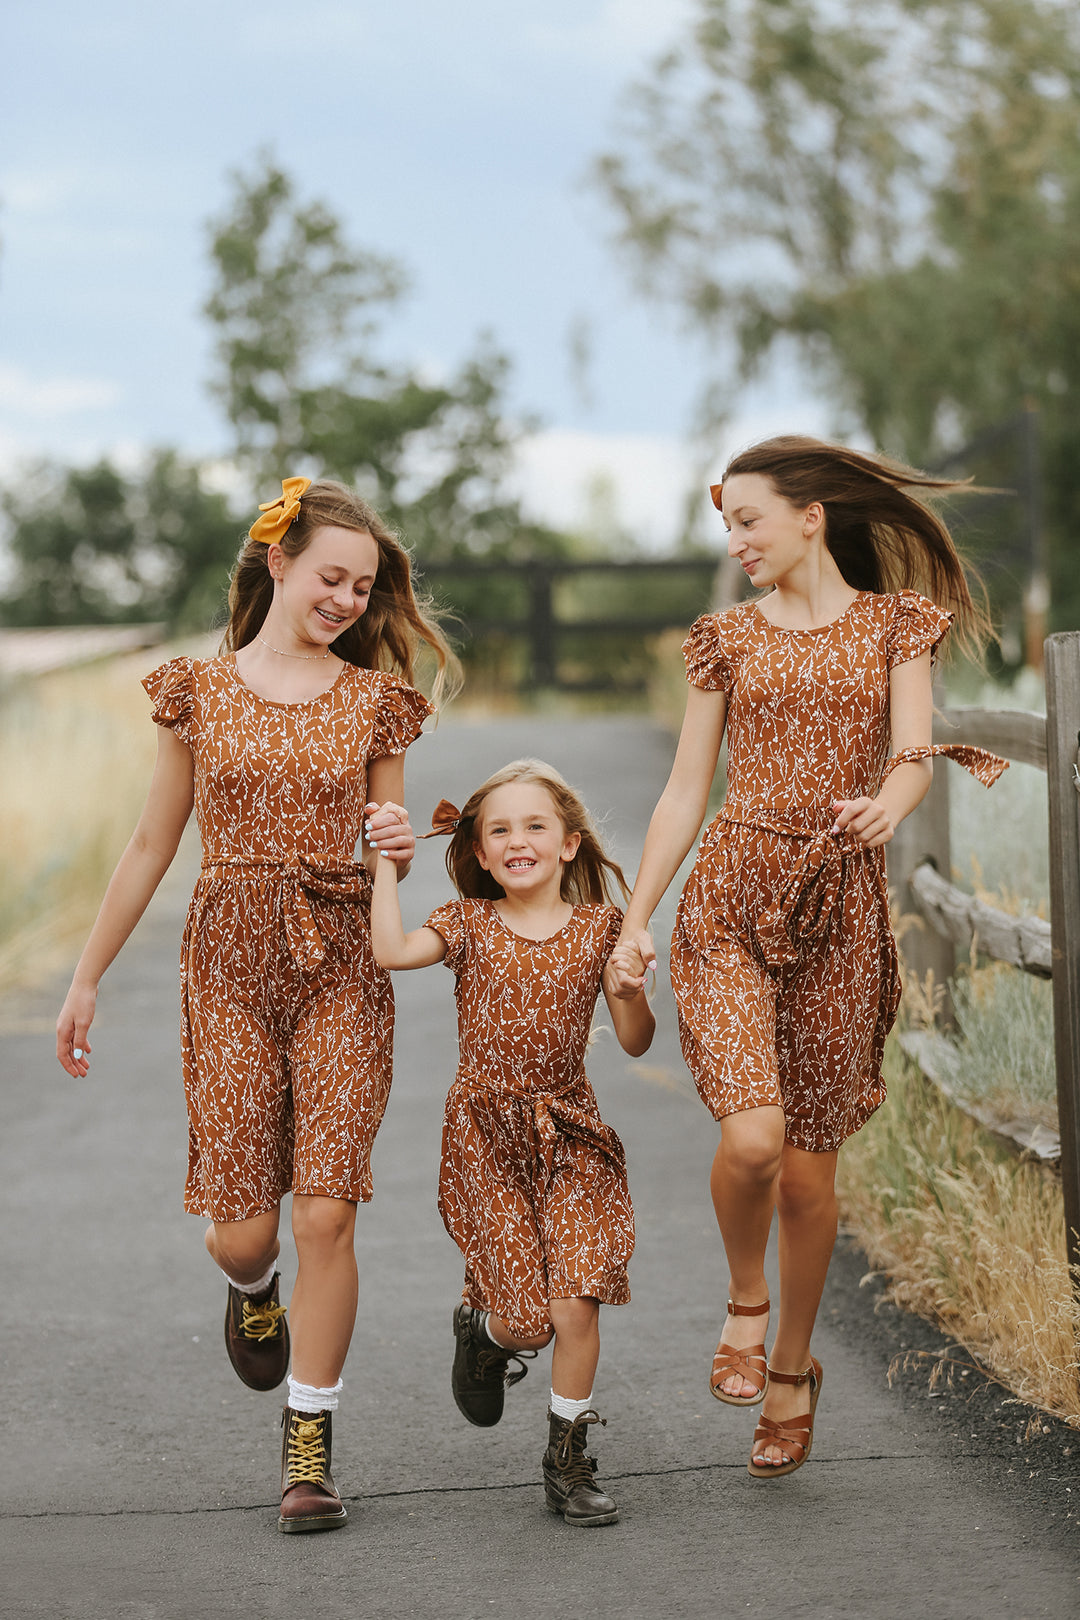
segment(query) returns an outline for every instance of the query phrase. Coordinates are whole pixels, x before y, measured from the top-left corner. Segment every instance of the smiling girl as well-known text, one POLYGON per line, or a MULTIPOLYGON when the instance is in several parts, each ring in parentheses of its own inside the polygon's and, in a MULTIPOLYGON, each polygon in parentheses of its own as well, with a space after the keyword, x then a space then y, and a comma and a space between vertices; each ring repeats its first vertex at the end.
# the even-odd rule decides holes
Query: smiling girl
POLYGON ((838 446, 794 436, 769 440, 733 458, 713 496, 729 534, 728 548, 764 596, 695 623, 684 646, 690 692, 675 763, 650 825, 622 937, 651 962, 650 917, 699 832, 725 729, 728 737, 727 793, 722 808, 705 835, 679 903, 670 959, 683 1051, 703 1102, 722 1124, 710 1185, 730 1272, 727 1326, 711 1362, 710 1390, 722 1403, 764 1407, 748 1462, 751 1476, 770 1480, 800 1467, 809 1455, 822 1368, 811 1352, 811 1337, 837 1229, 835 1179, 838 1150, 885 1099, 881 1054, 901 995, 882 852, 898 823, 920 803, 930 784, 932 754, 950 754, 989 786, 1005 763, 973 747, 931 747, 931 659, 956 617, 961 634, 977 645, 987 628, 947 529, 918 493, 951 487, 910 469, 838 446), (770 1306, 763 1267, 774 1208, 779 1218, 780 1315, 769 1360, 763 1339, 770 1306))
POLYGON ((292 1368, 284 1417, 281 1530, 335 1529, 347 1516, 330 1474, 331 1424, 356 1312, 357 1276, 353 1245, 356 1202, 372 1197, 370 1154, 391 1084, 393 1002, 389 979, 372 957, 369 932, 370 868, 383 848, 403 876, 415 846, 402 799, 405 752, 433 707, 411 686, 415 656, 423 643, 435 653, 440 688, 453 659, 440 632, 414 599, 407 553, 368 504, 338 484, 295 478, 253 524, 234 571, 221 656, 209 659, 175 658, 144 679, 159 729, 157 763, 144 812, 111 881, 57 1024, 57 1059, 72 1077, 86 1076, 98 986, 168 869, 194 805, 204 852, 182 946, 182 1056, 190 1126, 185 1209, 210 1218, 205 1246, 228 1280, 225 1343, 237 1375, 255 1390, 273 1389, 287 1376, 290 1342, 275 1269, 281 1197, 290 1189, 298 1268, 291 1304, 292 1368), (355 859, 368 797, 378 798, 361 861, 355 859))
POLYGON ((573 1525, 597 1526, 617 1520, 617 1506, 595 1483, 595 1463, 586 1450, 588 1426, 602 1421, 592 1406, 601 1302, 620 1304, 630 1299, 625 1270, 635 1239, 622 1143, 602 1121, 582 1063, 601 984, 620 1045, 634 1056, 648 1050, 655 1023, 641 986, 616 990, 613 967, 617 950, 626 979, 643 967, 633 948, 615 946, 623 914, 609 901, 612 878, 626 893, 621 871, 605 856, 583 803, 550 765, 523 759, 504 768, 475 791, 460 814, 443 800, 433 830, 453 833, 446 866, 461 898, 437 909, 420 929, 404 934, 392 866, 402 855, 388 846, 375 876, 371 932, 377 961, 397 970, 445 963, 457 976, 459 1068, 446 1103, 439 1199, 443 1221, 466 1259, 464 1298, 452 1314, 456 1345, 451 1383, 454 1400, 465 1418, 479 1426, 494 1426, 502 1417, 504 1389, 526 1375, 523 1361, 553 1340, 548 1447, 542 1462, 547 1506, 573 1525))

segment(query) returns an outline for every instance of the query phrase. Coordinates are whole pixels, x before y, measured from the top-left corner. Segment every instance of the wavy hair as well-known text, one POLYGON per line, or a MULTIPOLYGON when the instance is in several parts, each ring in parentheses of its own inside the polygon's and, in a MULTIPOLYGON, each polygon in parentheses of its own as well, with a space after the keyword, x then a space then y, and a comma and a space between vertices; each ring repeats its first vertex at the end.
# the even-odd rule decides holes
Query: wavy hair
POLYGON ((941 495, 969 489, 971 484, 940 479, 893 460, 795 434, 768 439, 736 454, 729 462, 722 479, 751 472, 765 477, 788 503, 800 510, 817 501, 825 510, 825 542, 845 581, 856 589, 884 594, 913 588, 954 614, 957 637, 964 652, 978 661, 992 632, 983 583, 963 560, 943 519, 911 490, 941 495))
MULTIPOLYGON (((438 623, 439 615, 431 599, 415 594, 410 555, 398 536, 365 499, 334 480, 314 481, 300 499, 300 511, 278 543, 288 558, 302 554, 319 528, 330 525, 370 534, 379 549, 378 569, 366 611, 331 644, 332 650, 344 661, 363 668, 389 670, 415 685, 416 659, 425 644, 436 660, 433 700, 448 700, 461 686, 461 667, 438 623)), ((267 566, 267 545, 246 537, 230 579, 228 622, 221 643, 221 652, 234 652, 254 640, 266 617, 273 597, 274 583, 267 566)))
POLYGON ((504 890, 480 863, 475 852, 484 801, 496 789, 509 783, 524 782, 540 785, 550 794, 566 835, 580 834, 579 848, 572 860, 564 864, 560 887, 561 898, 573 904, 613 904, 619 902, 613 884, 627 900, 630 891, 621 868, 605 853, 595 826, 580 796, 552 766, 538 759, 526 758, 511 762, 486 780, 470 797, 462 811, 446 855, 446 867, 457 891, 465 898, 503 899, 504 890))

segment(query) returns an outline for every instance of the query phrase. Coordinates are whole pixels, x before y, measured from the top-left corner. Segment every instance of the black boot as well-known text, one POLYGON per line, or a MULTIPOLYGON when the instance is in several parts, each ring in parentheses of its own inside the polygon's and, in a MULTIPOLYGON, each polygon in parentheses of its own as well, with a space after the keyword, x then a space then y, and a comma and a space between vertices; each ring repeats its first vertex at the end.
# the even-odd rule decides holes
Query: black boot
POLYGON ((527 1375, 524 1359, 534 1359, 536 1351, 514 1352, 490 1342, 482 1326, 482 1312, 462 1303, 454 1309, 453 1328, 456 1342, 451 1381, 453 1398, 460 1412, 475 1426, 494 1426, 503 1416, 504 1391, 527 1375), (509 1372, 510 1360, 518 1361, 518 1368, 509 1372))
POLYGON ((283 1415, 280 1530, 289 1533, 329 1530, 346 1524, 347 1513, 338 1493, 330 1470, 332 1451, 332 1414, 326 1410, 314 1413, 300 1412, 286 1405, 283 1415))
POLYGON ((606 1525, 618 1521, 618 1509, 614 1501, 600 1490, 595 1481, 597 1462, 586 1452, 587 1426, 607 1422, 591 1409, 571 1422, 549 1412, 549 1443, 542 1460, 546 1502, 549 1510, 562 1515, 567 1524, 585 1527, 606 1525))

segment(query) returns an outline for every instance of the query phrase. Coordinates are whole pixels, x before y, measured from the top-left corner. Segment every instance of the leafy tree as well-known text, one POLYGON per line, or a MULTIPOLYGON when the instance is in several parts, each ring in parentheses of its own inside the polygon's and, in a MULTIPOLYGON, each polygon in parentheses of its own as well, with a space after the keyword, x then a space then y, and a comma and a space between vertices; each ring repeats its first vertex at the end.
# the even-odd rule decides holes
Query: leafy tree
POLYGON ((226 574, 238 548, 240 527, 221 495, 205 489, 200 468, 168 450, 153 453, 141 475, 127 477, 105 459, 87 469, 40 465, 0 494, 0 503, 10 526, 8 545, 14 568, 14 582, 0 603, 0 621, 10 625, 71 624, 164 621, 176 627, 202 628, 221 611, 226 574))
MULTIPOLYGON (((884 449, 926 465, 1031 403, 1041 418, 1054 622, 1080 624, 1080 585, 1069 555, 1080 513, 1080 13, 1072 0, 699 0, 692 29, 628 96, 618 150, 601 157, 596 174, 614 210, 619 239, 648 295, 673 303, 692 329, 716 342, 717 400, 779 350, 792 344, 837 403, 837 431, 866 431, 884 449)), ((1017 593, 1016 540, 980 513, 983 557, 996 548, 1013 575, 999 584, 999 597, 1017 593)), ((1010 481, 1000 437, 970 468, 995 486, 1010 481)))
POLYGON ((406 276, 400 264, 348 244, 340 221, 322 203, 299 201, 292 180, 264 153, 250 173, 236 172, 228 212, 211 224, 211 256, 217 278, 205 310, 217 330, 217 374, 212 386, 234 428, 236 457, 262 489, 294 470, 335 476, 369 490, 376 505, 403 528, 424 559, 443 558, 510 546, 522 526, 516 506, 500 493, 514 443, 502 400, 509 362, 486 339, 445 384, 426 383, 413 369, 382 360, 382 319, 406 289, 406 276))

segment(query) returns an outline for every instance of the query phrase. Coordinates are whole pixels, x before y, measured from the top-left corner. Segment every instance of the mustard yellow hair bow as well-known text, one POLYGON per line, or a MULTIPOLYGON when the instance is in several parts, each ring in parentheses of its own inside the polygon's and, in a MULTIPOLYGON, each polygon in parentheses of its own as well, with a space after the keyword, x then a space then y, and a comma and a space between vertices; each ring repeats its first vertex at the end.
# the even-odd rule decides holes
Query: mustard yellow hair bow
POLYGON ((461 818, 461 812, 448 800, 444 798, 439 801, 433 813, 431 830, 420 835, 420 839, 440 835, 452 835, 456 830, 461 818))
POLYGON ((279 542, 299 512, 301 499, 313 481, 302 477, 292 477, 282 481, 282 495, 272 502, 260 504, 259 511, 265 515, 258 518, 249 530, 249 539, 268 545, 279 542))

